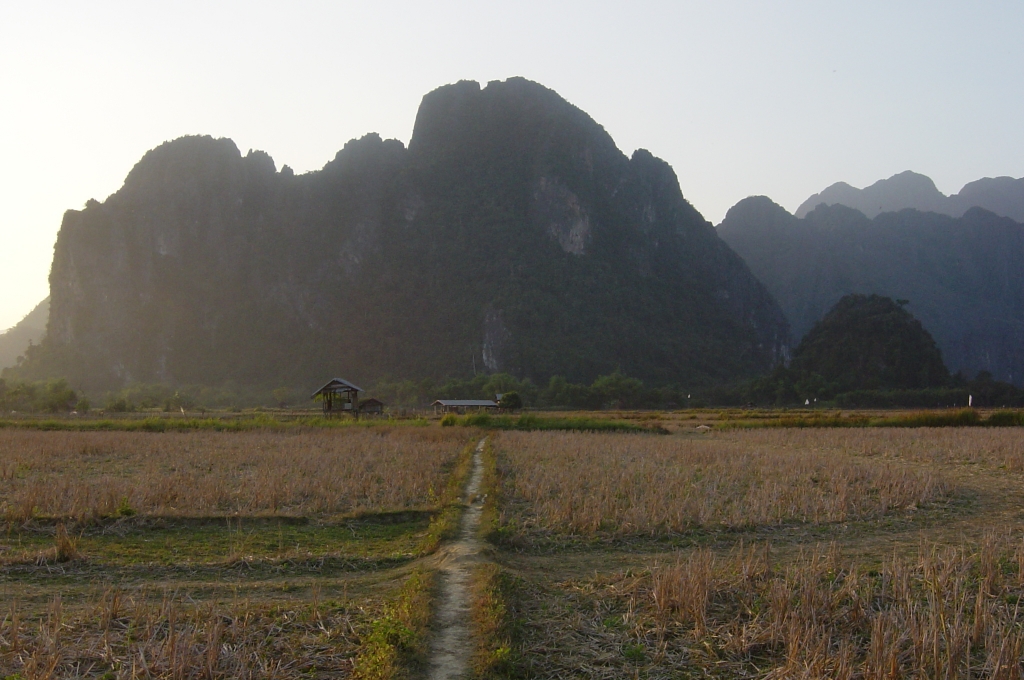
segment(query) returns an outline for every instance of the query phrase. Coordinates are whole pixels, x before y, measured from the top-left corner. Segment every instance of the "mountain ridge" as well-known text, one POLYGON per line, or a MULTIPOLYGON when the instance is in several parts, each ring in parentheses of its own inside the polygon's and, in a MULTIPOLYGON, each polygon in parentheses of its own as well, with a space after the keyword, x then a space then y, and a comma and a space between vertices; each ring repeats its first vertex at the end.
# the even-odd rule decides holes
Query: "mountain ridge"
POLYGON ((518 78, 481 85, 469 80, 446 86, 424 95, 409 146, 371 134, 350 142, 319 171, 296 175, 259 150, 243 156, 231 140, 187 136, 146 153, 112 197, 65 214, 51 270, 52 313, 47 338, 18 371, 22 377, 68 376, 76 384, 97 390, 137 381, 304 384, 335 374, 370 382, 388 376, 416 378, 503 371, 540 380, 558 374, 580 382, 618 369, 649 381, 696 384, 757 374, 781 359, 789 349, 785 317, 764 287, 683 196, 672 168, 643 149, 627 158, 600 125, 547 87, 518 78))
POLYGON ((931 178, 912 171, 906 171, 878 181, 862 189, 858 189, 844 182, 835 183, 805 200, 793 214, 802 219, 820 204, 831 205, 839 204, 856 209, 872 218, 883 212, 895 212, 908 208, 960 217, 972 207, 980 207, 1018 222, 1024 222, 1024 178, 1016 179, 1009 177, 982 178, 966 184, 957 194, 947 196, 938 190, 931 178))
POLYGON ((972 376, 981 371, 989 371, 999 380, 1024 385, 1024 251, 1024 225, 975 206, 958 218, 910 209, 883 213, 871 219, 856 209, 840 205, 820 205, 800 219, 764 196, 744 199, 731 209, 718 227, 719 235, 737 251, 784 309, 796 339, 802 337, 841 297, 851 293, 876 294, 909 301, 908 308, 934 337, 950 370, 972 376))

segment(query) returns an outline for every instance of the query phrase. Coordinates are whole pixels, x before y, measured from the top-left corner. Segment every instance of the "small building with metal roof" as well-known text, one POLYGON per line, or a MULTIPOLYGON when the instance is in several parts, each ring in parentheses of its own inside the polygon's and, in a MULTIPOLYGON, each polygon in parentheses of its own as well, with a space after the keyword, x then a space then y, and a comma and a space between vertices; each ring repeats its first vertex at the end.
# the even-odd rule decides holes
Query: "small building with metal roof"
POLYGON ((489 400, 437 400, 432 404, 435 412, 448 413, 463 413, 469 410, 476 410, 497 409, 498 405, 495 401, 489 400))

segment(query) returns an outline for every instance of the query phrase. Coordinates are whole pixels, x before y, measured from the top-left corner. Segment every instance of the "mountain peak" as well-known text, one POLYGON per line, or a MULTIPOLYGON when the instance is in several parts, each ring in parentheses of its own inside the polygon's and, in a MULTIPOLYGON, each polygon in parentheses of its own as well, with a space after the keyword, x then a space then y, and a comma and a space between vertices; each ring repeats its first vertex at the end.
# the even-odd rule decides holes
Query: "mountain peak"
POLYGON ((871 219, 882 212, 892 212, 907 208, 913 208, 924 211, 947 213, 946 206, 948 198, 937 189, 933 181, 925 175, 911 171, 905 171, 874 183, 863 189, 858 189, 844 182, 838 182, 831 185, 821 192, 812 196, 799 206, 795 213, 796 217, 803 218, 820 204, 828 205, 841 204, 858 210, 871 219))
POLYGON ((761 224, 775 220, 783 215, 788 218, 790 214, 781 206, 766 196, 759 195, 745 198, 736 203, 727 213, 724 219, 723 224, 740 220, 746 222, 761 224))

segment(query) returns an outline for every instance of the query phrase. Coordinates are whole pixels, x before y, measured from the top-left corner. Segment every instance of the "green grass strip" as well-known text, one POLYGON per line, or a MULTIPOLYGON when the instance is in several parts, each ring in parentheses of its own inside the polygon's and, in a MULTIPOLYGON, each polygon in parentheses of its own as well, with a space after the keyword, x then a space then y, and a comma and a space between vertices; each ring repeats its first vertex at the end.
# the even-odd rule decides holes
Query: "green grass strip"
POLYGON ((430 622, 432 597, 435 586, 436 572, 417 569, 409 577, 395 598, 387 604, 382 615, 372 623, 354 663, 354 676, 362 680, 391 680, 418 676, 426 665, 427 643, 430 622))
POLYGON ((482 680, 508 680, 523 676, 520 672, 522 628, 521 618, 516 610, 521 580, 494 564, 483 564, 474 569, 472 586, 473 590, 472 618, 476 634, 476 647, 472 657, 473 677, 482 680))
POLYGON ((485 429, 533 431, 557 430, 606 432, 648 432, 665 433, 661 428, 649 428, 623 421, 588 417, 544 417, 528 414, 520 416, 498 415, 482 413, 461 416, 450 414, 444 416, 441 420, 441 426, 479 427, 485 429))
POLYGON ((429 426, 429 421, 425 419, 392 420, 372 419, 357 420, 346 418, 331 419, 317 416, 282 420, 269 415, 259 414, 251 417, 215 418, 193 418, 159 417, 112 419, 92 419, 88 418, 74 419, 0 419, 0 428, 12 428, 51 431, 133 431, 154 432, 183 431, 208 431, 235 432, 257 430, 285 430, 299 428, 329 428, 398 426, 429 426))
POLYGON ((933 427, 1011 427, 1024 426, 1024 411, 1013 411, 1007 410, 997 411, 984 418, 977 410, 970 408, 958 409, 923 411, 898 414, 886 417, 872 417, 860 414, 845 416, 834 414, 782 417, 757 421, 729 422, 717 425, 718 429, 797 428, 832 428, 855 427, 908 428, 933 427))

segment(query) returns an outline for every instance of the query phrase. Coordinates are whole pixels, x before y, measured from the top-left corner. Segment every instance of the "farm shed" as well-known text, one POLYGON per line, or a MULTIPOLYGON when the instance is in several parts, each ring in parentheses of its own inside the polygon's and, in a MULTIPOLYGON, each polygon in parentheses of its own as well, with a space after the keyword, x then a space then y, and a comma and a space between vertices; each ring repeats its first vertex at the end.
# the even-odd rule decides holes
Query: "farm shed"
POLYGON ((383 413, 384 403, 375 398, 370 398, 360 402, 359 409, 360 413, 375 414, 379 414, 383 413))
POLYGON ((464 413, 467 411, 478 411, 490 409, 498 409, 498 405, 495 401, 489 400, 436 400, 432 405, 434 408, 435 413, 464 413))
POLYGON ((338 378, 334 378, 312 394, 312 399, 321 399, 324 416, 328 416, 335 410, 347 411, 358 417, 359 407, 358 393, 363 390, 349 381, 338 378))

